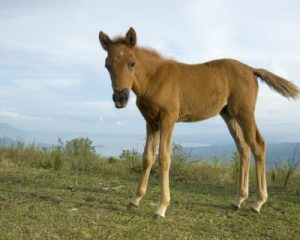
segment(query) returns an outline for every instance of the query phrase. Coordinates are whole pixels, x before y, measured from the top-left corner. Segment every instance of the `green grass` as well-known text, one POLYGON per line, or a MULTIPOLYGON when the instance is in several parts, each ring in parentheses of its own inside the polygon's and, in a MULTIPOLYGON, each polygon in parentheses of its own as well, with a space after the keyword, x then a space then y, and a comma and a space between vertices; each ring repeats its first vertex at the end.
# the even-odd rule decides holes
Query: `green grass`
POLYGON ((141 170, 141 155, 134 150, 123 152, 119 158, 105 158, 96 154, 89 139, 78 138, 63 143, 60 139, 57 145, 50 149, 41 149, 33 144, 27 146, 20 142, 10 147, 0 146, 0 239, 96 239, 285 239, 300 239, 300 172, 298 171, 290 178, 286 187, 282 187, 283 177, 280 170, 268 172, 269 200, 263 207, 260 214, 251 212, 249 208, 255 197, 254 167, 250 168, 250 198, 239 211, 232 210, 229 205, 235 194, 239 168, 238 164, 238 156, 234 155, 231 162, 223 163, 219 160, 191 163, 188 156, 179 145, 175 145, 172 150, 171 181, 171 203, 165 219, 154 220, 152 215, 157 206, 160 195, 159 171, 156 163, 150 177, 148 191, 139 208, 128 210, 126 206, 134 193, 141 170))
POLYGON ((2 161, 0 165, 0 239, 143 239, 285 239, 299 239, 300 233, 300 195, 299 186, 285 189, 275 186, 269 186, 269 201, 262 209, 260 214, 250 212, 249 207, 255 196, 255 189, 251 188, 249 199, 239 211, 230 209, 229 204, 236 191, 234 184, 217 183, 213 181, 207 182, 185 179, 181 181, 171 179, 171 203, 165 219, 153 220, 153 213, 158 203, 160 192, 159 179, 153 175, 150 180, 148 191, 139 208, 130 211, 125 207, 134 192, 138 178, 138 174, 127 171, 119 174, 115 171, 97 172, 86 172, 58 170, 16 166, 2 161))

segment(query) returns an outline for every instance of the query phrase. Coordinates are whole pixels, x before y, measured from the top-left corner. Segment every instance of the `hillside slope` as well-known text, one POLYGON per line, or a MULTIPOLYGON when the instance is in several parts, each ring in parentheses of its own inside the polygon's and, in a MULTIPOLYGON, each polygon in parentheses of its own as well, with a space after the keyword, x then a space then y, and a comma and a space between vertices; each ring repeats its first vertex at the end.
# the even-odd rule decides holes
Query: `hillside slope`
POLYGON ((142 239, 282 239, 297 239, 300 235, 300 197, 299 192, 282 191, 282 189, 269 188, 269 201, 263 208, 261 214, 252 213, 249 209, 249 205, 254 199, 255 190, 251 188, 251 199, 238 211, 232 210, 228 205, 235 192, 235 186, 219 185, 194 181, 188 182, 179 182, 171 181, 171 204, 165 219, 156 220, 152 218, 160 194, 159 179, 151 178, 147 195, 142 202, 140 208, 128 211, 126 206, 136 187, 137 175, 110 175, 90 173, 79 173, 27 168, 16 168, 12 166, 2 165, 0 169, 0 239, 142 239))

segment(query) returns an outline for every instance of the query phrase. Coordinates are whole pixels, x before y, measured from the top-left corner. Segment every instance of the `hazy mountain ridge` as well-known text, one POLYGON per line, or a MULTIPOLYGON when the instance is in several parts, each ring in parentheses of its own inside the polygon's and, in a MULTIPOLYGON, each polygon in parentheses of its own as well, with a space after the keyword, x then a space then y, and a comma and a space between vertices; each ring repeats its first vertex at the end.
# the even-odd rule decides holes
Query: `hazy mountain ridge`
MULTIPOLYGON (((52 145, 57 143, 58 138, 62 138, 63 140, 67 140, 78 137, 87 137, 91 139, 99 154, 109 156, 109 155, 118 156, 123 151, 121 150, 135 149, 142 152, 144 146, 145 138, 144 134, 136 135, 123 134, 79 133, 70 133, 48 132, 40 132, 26 131, 13 127, 6 123, 0 123, 0 145, 7 146, 11 146, 16 144, 18 140, 25 142, 27 144, 34 143, 38 146, 45 147, 49 147, 52 145)), ((227 161, 231 159, 232 155, 236 150, 235 144, 222 144, 227 141, 216 140, 215 143, 207 146, 198 142, 196 136, 192 135, 191 136, 185 135, 183 136, 174 136, 174 142, 176 143, 183 144, 185 152, 189 153, 193 160, 200 160, 204 159, 211 160, 217 158, 223 161, 227 161)), ((269 168, 273 167, 275 162, 290 158, 294 150, 296 143, 267 143, 267 167, 269 168)), ((298 157, 300 157, 300 146, 298 152, 298 157)))
POLYGON ((10 136, 8 137, 13 138, 17 138, 25 134, 26 133, 22 130, 18 128, 13 127, 7 123, 0 123, 0 135, 1 133, 0 137, 10 136))
MULTIPOLYGON (((202 159, 206 159, 210 160, 216 158, 224 160, 228 160, 232 158, 233 153, 237 151, 235 144, 225 144, 223 145, 215 145, 199 147, 185 147, 184 149, 190 154, 193 159, 197 160, 202 159)), ((292 157, 295 147, 297 143, 267 143, 267 148, 266 163, 268 168, 273 167, 275 163, 286 160, 292 157)), ((297 150, 297 157, 300 158, 300 145, 297 150)))

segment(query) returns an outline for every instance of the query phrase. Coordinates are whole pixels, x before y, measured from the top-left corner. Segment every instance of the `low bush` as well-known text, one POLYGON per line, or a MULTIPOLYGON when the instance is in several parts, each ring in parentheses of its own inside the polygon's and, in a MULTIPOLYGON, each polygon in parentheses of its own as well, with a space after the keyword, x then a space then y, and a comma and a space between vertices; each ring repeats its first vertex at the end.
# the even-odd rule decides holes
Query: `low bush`
MULTIPOLYGON (((0 146, 0 163, 3 165, 40 168, 58 170, 94 172, 101 174, 129 176, 128 174, 138 177, 140 175, 142 167, 142 156, 136 149, 124 150, 119 157, 102 157, 96 153, 91 141, 87 138, 77 138, 64 142, 60 138, 57 144, 50 148, 40 147, 35 144, 27 145, 19 141, 9 147, 0 146)), ((220 160, 216 158, 212 161, 206 160, 202 160, 192 163, 190 154, 184 150, 182 146, 175 144, 172 147, 172 155, 170 175, 172 181, 197 181, 221 184, 232 184, 237 185, 239 177, 239 157, 237 153, 234 153, 230 161, 226 162, 220 160)), ((278 168, 268 173, 269 182, 275 185, 282 185, 287 182, 286 177, 290 169, 287 165, 278 165, 278 168)), ((151 171, 151 175, 158 178, 159 176, 159 165, 157 160, 151 171)), ((252 165, 250 168, 250 181, 254 182, 255 169, 252 165)), ((299 174, 299 170, 297 169, 292 171, 292 176, 299 174)))

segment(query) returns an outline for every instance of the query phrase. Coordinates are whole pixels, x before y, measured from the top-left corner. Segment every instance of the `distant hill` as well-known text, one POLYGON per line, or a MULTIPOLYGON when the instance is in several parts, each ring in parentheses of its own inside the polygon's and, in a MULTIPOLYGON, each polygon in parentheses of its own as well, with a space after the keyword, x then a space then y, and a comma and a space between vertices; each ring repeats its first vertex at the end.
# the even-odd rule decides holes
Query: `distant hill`
POLYGON ((47 140, 45 144, 42 138, 38 138, 37 136, 45 136, 45 139, 48 139, 47 135, 50 135, 50 133, 35 132, 25 131, 21 129, 14 127, 7 123, 0 123, 0 146, 10 147, 13 146, 17 145, 19 143, 30 144, 34 143, 39 147, 44 147, 48 148, 52 146, 52 142, 50 143, 47 142, 47 140))
POLYGON ((10 125, 6 123, 0 123, 0 138, 5 138, 3 137, 9 136, 11 138, 17 138, 22 137, 25 133, 24 131, 18 128, 13 127, 10 125))
MULTIPOLYGON (((191 156, 194 160, 205 159, 209 160, 215 158, 215 157, 222 160, 227 160, 231 159, 233 152, 237 151, 234 144, 226 144, 224 145, 215 145, 199 147, 186 147, 184 148, 191 156)), ((292 156, 296 143, 268 143, 267 146, 267 159, 266 163, 268 168, 272 168, 274 166, 275 162, 288 159, 292 156)), ((298 149, 298 157, 300 157, 300 146, 298 149)))
POLYGON ((6 146, 4 147, 12 146, 16 144, 16 140, 20 139, 21 141, 25 133, 23 130, 13 127, 10 125, 6 123, 0 123, 0 146, 6 146))

